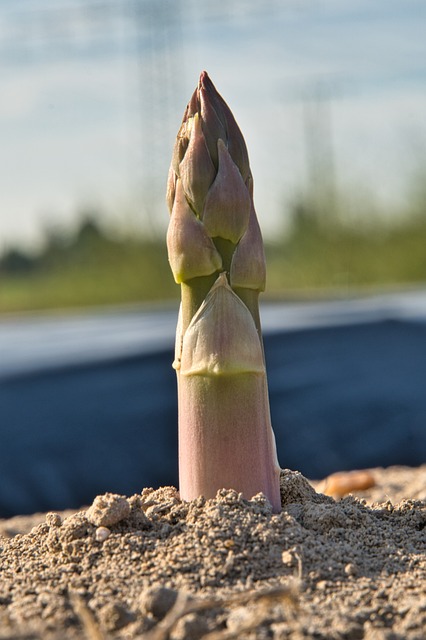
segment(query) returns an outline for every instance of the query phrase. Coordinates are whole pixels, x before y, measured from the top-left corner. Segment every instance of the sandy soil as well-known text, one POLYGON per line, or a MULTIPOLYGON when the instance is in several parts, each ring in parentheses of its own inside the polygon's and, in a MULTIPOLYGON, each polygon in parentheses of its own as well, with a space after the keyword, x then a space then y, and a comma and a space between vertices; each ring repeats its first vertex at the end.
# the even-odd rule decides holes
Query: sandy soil
POLYGON ((282 513, 275 516, 261 494, 247 502, 234 491, 221 491, 215 499, 181 503, 175 488, 149 489, 129 498, 108 494, 96 498, 92 506, 77 513, 49 514, 15 518, 0 522, 0 639, 82 639, 101 640, 139 638, 162 640, 252 638, 336 640, 424 640, 426 636, 426 466, 415 469, 398 467, 372 470, 366 475, 346 475, 311 484, 297 472, 282 471, 282 513), (336 496, 357 488, 364 489, 337 500, 314 490, 313 486, 336 496))

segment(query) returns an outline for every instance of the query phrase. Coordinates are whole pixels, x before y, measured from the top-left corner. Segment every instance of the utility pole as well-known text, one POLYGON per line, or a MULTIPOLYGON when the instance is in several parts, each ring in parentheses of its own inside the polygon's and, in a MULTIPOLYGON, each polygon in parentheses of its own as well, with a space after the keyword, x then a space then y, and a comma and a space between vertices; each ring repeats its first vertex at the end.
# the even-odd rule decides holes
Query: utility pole
POLYGON ((5 34, 0 36, 0 65, 12 66, 47 65, 52 62, 90 59, 94 54, 104 56, 105 61, 120 55, 124 56, 126 67, 132 69, 132 74, 125 76, 129 86, 125 95, 129 133, 128 140, 128 173, 131 196, 138 210, 138 228, 147 227, 152 236, 165 227, 156 223, 165 216, 164 194, 170 153, 169 143, 176 136, 176 124, 172 122, 172 117, 176 87, 182 85, 183 53, 181 26, 182 0, 60 0, 54 1, 38 0, 23 8, 15 5, 8 13, 5 34))
POLYGON ((309 198, 314 200, 313 204, 316 208, 326 206, 330 214, 335 213, 337 196, 336 179, 335 154, 333 140, 333 126, 331 96, 331 90, 329 86, 323 83, 317 83, 311 91, 305 95, 303 106, 303 119, 308 188, 307 190, 309 198))
POLYGON ((158 225, 157 220, 164 217, 164 196, 170 151, 168 144, 176 135, 176 124, 172 120, 173 107, 175 100, 177 86, 182 83, 183 53, 181 26, 181 0, 133 0, 132 5, 137 45, 137 68, 136 89, 138 93, 138 106, 139 114, 136 140, 139 147, 138 160, 140 177, 138 195, 143 217, 148 223, 150 233, 155 235, 164 228, 164 224, 158 225))

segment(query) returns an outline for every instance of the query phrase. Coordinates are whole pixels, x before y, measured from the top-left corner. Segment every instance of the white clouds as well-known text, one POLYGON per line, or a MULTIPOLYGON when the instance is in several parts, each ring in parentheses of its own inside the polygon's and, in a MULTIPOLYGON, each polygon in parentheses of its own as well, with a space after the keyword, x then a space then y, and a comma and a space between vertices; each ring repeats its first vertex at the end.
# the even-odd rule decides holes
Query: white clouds
POLYGON ((118 65, 103 66, 99 64, 58 65, 21 69, 5 78, 3 100, 0 106, 0 135, 3 143, 0 149, 0 174, 3 178, 0 196, 0 245, 18 238, 27 241, 38 238, 37 228, 42 214, 47 210, 56 211, 59 216, 70 218, 69 210, 76 207, 80 200, 91 194, 93 199, 102 198, 105 193, 120 195, 125 188, 128 136, 123 113, 122 70, 118 65))
POLYGON ((209 4, 185 0, 186 12, 182 23, 185 60, 185 68, 170 64, 179 94, 171 102, 159 85, 156 92, 164 102, 157 105, 141 75, 144 65, 165 82, 170 82, 171 72, 161 68, 156 73, 149 57, 140 60, 139 69, 134 56, 110 55, 106 58, 52 61, 48 64, 14 67, 3 74, 0 108, 0 241, 35 237, 40 211, 51 210, 66 218, 83 198, 112 202, 125 197, 142 168, 147 166, 160 181, 167 168, 172 141, 169 126, 157 126, 164 115, 178 126, 185 104, 197 82, 198 73, 205 67, 232 108, 247 140, 255 178, 258 213, 265 231, 273 232, 282 215, 282 202, 307 182, 304 101, 318 89, 328 92, 331 109, 332 138, 338 177, 343 183, 364 182, 384 199, 400 197, 410 162, 410 150, 403 147, 407 130, 420 138, 425 135, 426 79, 426 40, 424 36, 426 6, 418 0, 381 0, 373 4, 368 0, 343 3, 337 0, 280 2, 271 0, 269 12, 248 0, 217 6, 214 15, 205 12, 209 4), (151 127, 156 149, 145 149, 142 163, 141 127, 151 127))

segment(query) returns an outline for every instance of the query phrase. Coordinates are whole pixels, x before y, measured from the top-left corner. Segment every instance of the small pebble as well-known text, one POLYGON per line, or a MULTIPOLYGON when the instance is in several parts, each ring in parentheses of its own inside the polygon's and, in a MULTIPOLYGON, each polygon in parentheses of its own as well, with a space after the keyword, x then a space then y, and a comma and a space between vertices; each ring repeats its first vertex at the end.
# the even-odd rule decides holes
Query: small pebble
POLYGON ((194 613, 191 613, 181 618, 176 625, 171 634, 171 640, 199 640, 208 633, 208 625, 206 620, 201 616, 194 613))
POLYGON ((346 575, 351 576, 353 577, 358 575, 358 569, 356 565, 352 563, 347 563, 344 569, 346 575))
POLYGON ((60 514, 54 512, 50 512, 46 514, 46 524, 51 527, 58 527, 62 525, 62 519, 60 515, 60 514))
POLYGON ((128 517, 130 513, 130 506, 127 499, 123 496, 111 493, 107 493, 96 497, 93 503, 86 513, 87 519, 94 525, 99 527, 101 526, 108 527, 118 523, 128 517))
POLYGON ((95 538, 97 542, 103 542, 110 536, 111 532, 109 528, 102 526, 101 526, 96 529, 95 534, 95 538))
POLYGON ((139 607, 144 614, 149 614, 158 620, 162 619, 174 605, 178 595, 178 591, 165 587, 151 587, 142 592, 139 601, 139 607))
POLYGON ((283 564, 288 565, 293 565, 295 562, 295 558, 294 554, 295 553, 290 550, 284 550, 282 553, 282 560, 283 564))

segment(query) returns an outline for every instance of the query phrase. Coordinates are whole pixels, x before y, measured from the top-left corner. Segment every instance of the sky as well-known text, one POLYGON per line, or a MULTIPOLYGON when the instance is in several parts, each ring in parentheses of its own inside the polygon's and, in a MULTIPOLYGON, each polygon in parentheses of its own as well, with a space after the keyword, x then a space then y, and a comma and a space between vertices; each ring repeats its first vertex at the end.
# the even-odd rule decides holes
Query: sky
POLYGON ((0 1, 0 73, 3 95, 0 105, 0 252, 12 245, 39 247, 47 229, 71 227, 85 209, 101 210, 104 222, 121 229, 163 234, 169 218, 164 204, 164 187, 174 139, 187 101, 195 88, 200 72, 205 68, 234 113, 246 139, 255 183, 255 200, 263 234, 272 238, 286 226, 292 201, 316 181, 314 157, 321 156, 337 189, 354 195, 354 213, 362 219, 364 202, 375 202, 391 214, 406 199, 410 182, 426 165, 426 4, 421 0, 283 0, 227 0, 226 4, 205 0, 4 0, 0 1))

